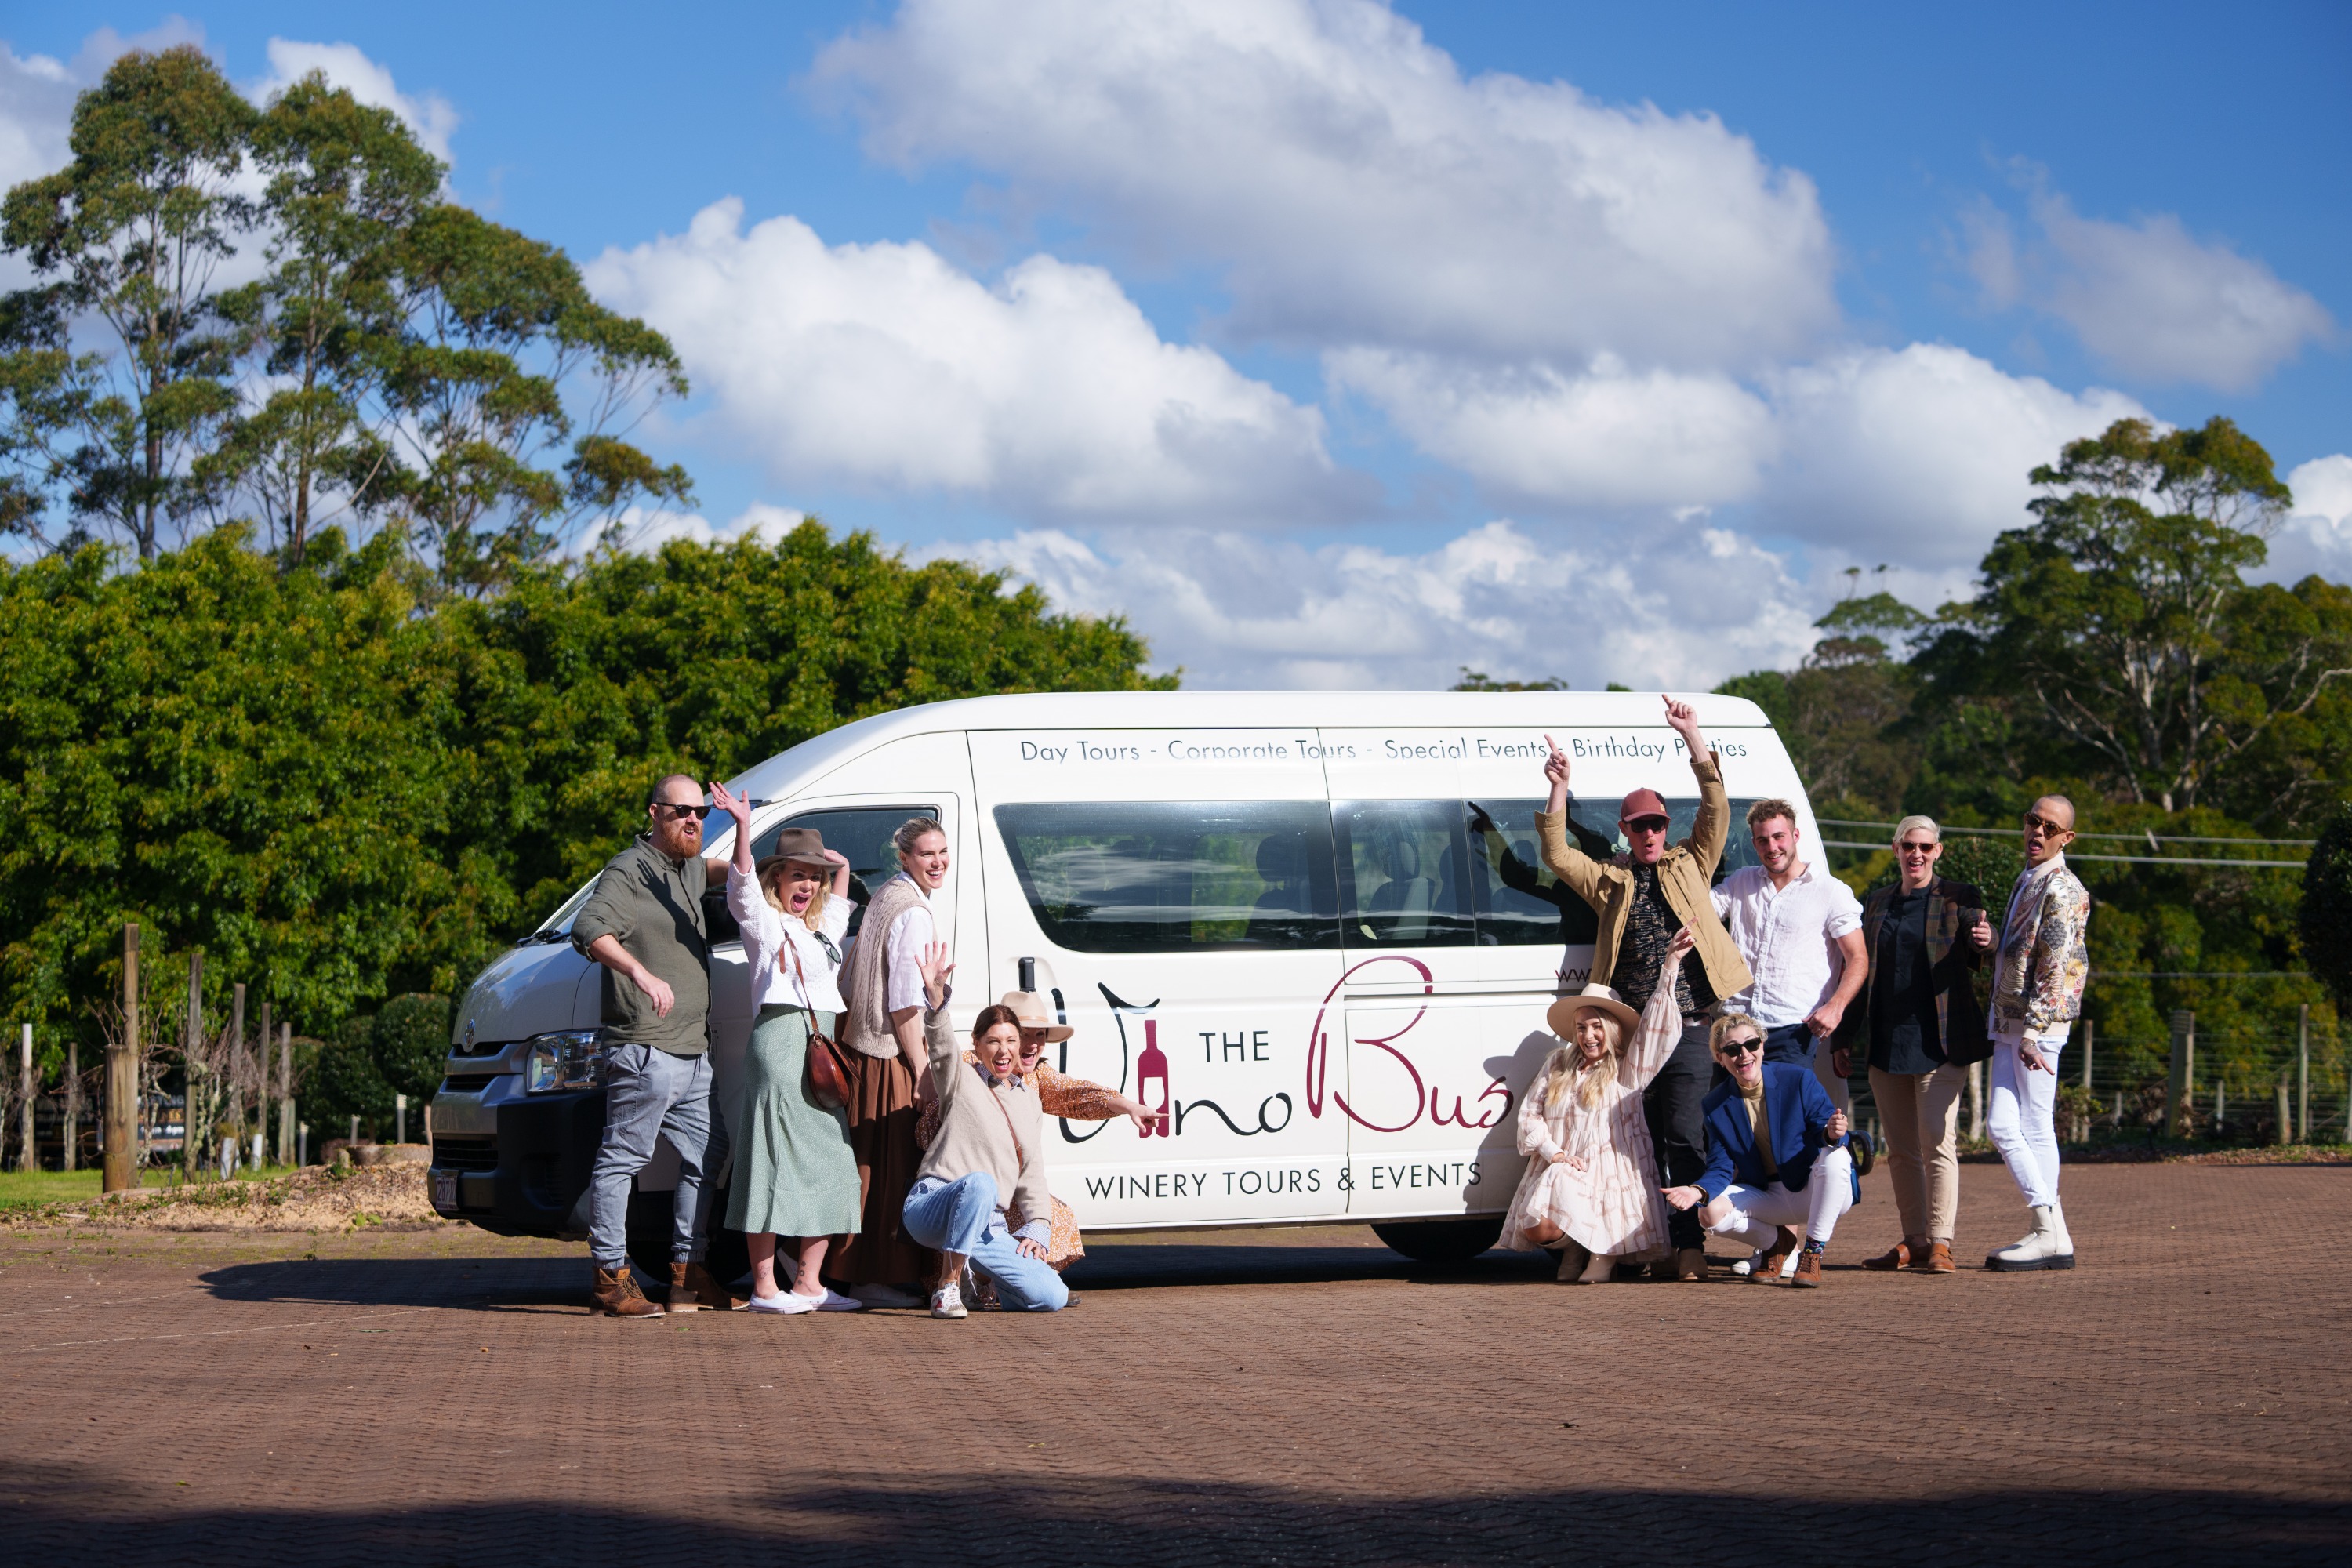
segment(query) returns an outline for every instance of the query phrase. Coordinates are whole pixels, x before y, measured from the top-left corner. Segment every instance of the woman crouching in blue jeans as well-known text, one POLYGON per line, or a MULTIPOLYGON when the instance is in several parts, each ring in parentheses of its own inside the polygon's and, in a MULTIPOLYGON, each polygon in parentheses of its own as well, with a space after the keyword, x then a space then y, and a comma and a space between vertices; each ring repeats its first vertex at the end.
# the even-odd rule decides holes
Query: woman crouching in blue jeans
POLYGON ((1052 1205, 1043 1161, 1042 1112, 1037 1091, 1020 1072, 1021 1022, 1011 1008, 997 1004, 981 1011, 971 1036, 977 1064, 964 1063, 959 1044, 944 1022, 950 973, 944 944, 932 944, 919 963, 928 1004, 926 1034, 931 1075, 943 1110, 939 1129, 903 1206, 905 1229, 916 1241, 941 1254, 930 1315, 949 1320, 966 1317, 960 1284, 966 1262, 994 1281, 999 1302, 1008 1310, 1057 1311, 1073 1300, 1060 1277, 1046 1262, 1052 1205), (1013 1233, 1005 1221, 1008 1207, 1036 1217, 1013 1233))

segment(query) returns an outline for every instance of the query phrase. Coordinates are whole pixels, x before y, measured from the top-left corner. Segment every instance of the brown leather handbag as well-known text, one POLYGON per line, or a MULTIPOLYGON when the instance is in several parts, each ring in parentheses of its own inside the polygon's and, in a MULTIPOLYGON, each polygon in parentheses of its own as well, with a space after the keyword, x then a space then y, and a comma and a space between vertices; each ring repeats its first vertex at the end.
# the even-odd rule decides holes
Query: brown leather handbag
POLYGON ((796 943, 787 932, 784 947, 809 1020, 804 1080, 806 1093, 814 1103, 826 1110, 841 1110, 851 1097, 850 1066, 845 1047, 815 1026, 816 1014, 811 1003, 796 943))

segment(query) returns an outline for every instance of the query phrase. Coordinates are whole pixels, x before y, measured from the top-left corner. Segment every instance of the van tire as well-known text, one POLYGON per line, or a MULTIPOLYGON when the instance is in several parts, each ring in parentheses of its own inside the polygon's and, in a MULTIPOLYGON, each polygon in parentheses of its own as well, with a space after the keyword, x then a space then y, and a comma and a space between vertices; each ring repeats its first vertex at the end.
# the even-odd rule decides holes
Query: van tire
MULTIPOLYGON (((675 1205, 671 1192, 633 1193, 629 1205, 626 1237, 629 1258, 641 1271, 666 1284, 669 1277, 675 1205)), ((727 1189, 719 1188, 708 1194, 711 1217, 705 1262, 710 1275, 723 1285, 734 1282, 750 1270, 748 1247, 743 1234, 725 1227, 722 1222, 728 1197, 727 1189)))
POLYGON ((1460 1219, 1381 1222, 1370 1225, 1376 1236, 1391 1248, 1417 1262, 1432 1264, 1463 1263, 1491 1248, 1500 1236, 1505 1215, 1497 1214, 1460 1219))

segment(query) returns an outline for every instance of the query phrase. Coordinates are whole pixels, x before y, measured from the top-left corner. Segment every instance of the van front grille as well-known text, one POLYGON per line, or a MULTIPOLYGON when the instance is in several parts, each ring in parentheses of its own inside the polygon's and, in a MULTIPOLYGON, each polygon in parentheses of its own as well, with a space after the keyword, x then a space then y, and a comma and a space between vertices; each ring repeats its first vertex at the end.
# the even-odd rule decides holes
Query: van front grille
POLYGON ((444 1079, 439 1092, 477 1092, 488 1087, 499 1074, 484 1072, 450 1073, 444 1079))
POLYGON ((436 1137, 432 1146, 434 1165, 439 1168, 464 1171, 495 1171, 499 1163, 497 1139, 493 1136, 441 1135, 436 1137))

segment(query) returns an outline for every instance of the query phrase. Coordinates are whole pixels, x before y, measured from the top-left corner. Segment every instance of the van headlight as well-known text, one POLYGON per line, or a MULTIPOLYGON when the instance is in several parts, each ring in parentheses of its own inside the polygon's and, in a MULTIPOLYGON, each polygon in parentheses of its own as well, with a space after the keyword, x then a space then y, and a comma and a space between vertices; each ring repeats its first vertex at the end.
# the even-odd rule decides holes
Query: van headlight
POLYGON ((603 1043, 600 1030, 554 1032, 533 1037, 530 1043, 524 1072, 526 1093, 535 1094, 596 1088, 602 1081, 603 1043))

